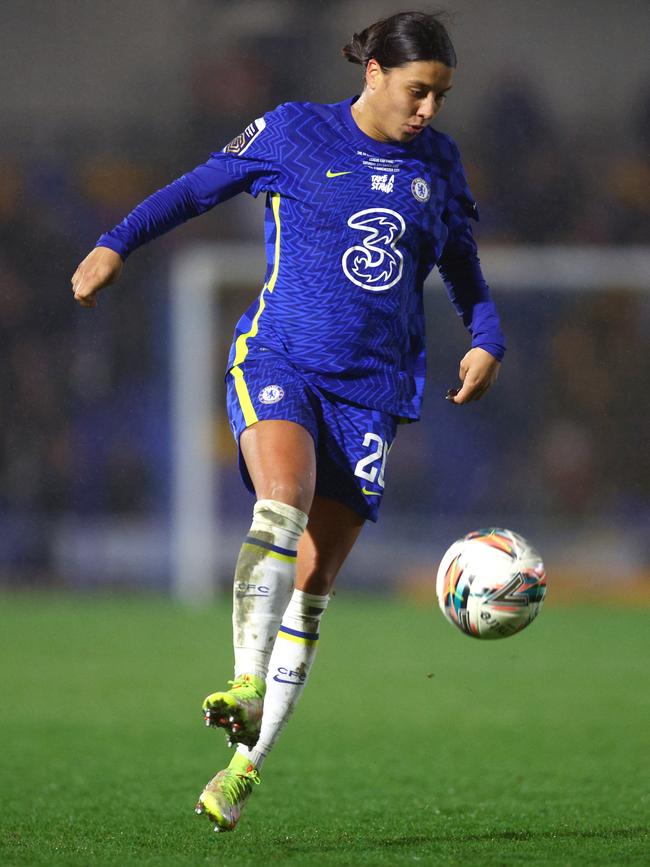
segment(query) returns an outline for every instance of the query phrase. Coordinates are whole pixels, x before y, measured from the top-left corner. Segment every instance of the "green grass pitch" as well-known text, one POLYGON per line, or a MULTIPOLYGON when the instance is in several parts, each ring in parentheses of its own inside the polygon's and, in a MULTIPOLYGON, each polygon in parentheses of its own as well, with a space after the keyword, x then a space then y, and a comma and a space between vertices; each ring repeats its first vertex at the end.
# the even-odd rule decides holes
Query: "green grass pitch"
POLYGON ((203 727, 199 706, 205 694, 221 686, 231 671, 229 602, 196 611, 157 598, 101 599, 68 595, 3 595, 0 640, 0 786, 0 864, 5 865, 367 865, 438 864, 489 865, 648 864, 649 761, 648 611, 579 607, 548 607, 525 634, 485 644, 466 637, 445 622, 437 611, 390 599, 352 597, 343 591, 336 596, 323 622, 321 647, 310 685, 271 759, 234 835, 215 834, 206 818, 194 816, 193 806, 204 783, 228 760, 223 734, 203 727))

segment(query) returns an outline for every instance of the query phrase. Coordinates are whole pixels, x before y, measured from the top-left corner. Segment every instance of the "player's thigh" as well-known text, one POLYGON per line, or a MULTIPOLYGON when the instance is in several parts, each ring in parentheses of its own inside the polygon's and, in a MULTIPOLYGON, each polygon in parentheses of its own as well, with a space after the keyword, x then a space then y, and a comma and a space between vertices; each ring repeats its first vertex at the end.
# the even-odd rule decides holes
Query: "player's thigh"
POLYGON ((272 499, 281 501, 309 513, 313 501, 316 476, 316 461, 314 441, 311 434, 300 424, 289 420, 261 420, 241 432, 239 445, 258 499, 272 499))
POLYGON ((343 503, 333 499, 316 495, 311 508, 307 528, 300 541, 298 549, 296 581, 296 588, 305 592, 323 595, 329 593, 340 569, 355 543, 365 521, 359 513, 343 503))
POLYGON ((313 499, 316 471, 316 445, 318 429, 309 388, 291 365, 282 358, 270 353, 266 358, 249 358, 230 369, 226 378, 228 414, 231 427, 239 448, 239 466, 244 483, 260 499, 275 499, 308 513, 313 499))

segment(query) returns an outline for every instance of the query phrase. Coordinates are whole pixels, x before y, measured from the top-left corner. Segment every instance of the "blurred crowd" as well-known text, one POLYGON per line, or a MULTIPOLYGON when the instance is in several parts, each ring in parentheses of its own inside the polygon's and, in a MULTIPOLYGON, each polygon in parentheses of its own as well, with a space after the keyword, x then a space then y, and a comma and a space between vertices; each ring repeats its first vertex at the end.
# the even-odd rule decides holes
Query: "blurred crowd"
POLYGON ((468 173, 481 203, 486 226, 480 237, 486 240, 518 243, 579 244, 645 244, 650 238, 650 203, 647 192, 650 187, 650 89, 639 99, 637 112, 612 149, 612 139, 604 133, 563 127, 554 117, 552 109, 522 76, 513 74, 498 82, 479 128, 468 136, 468 148, 462 148, 471 155, 468 173))
MULTIPOLYGON (((94 312, 76 308, 70 295, 70 275, 101 232, 113 226, 140 200, 226 143, 252 118, 286 98, 287 88, 280 71, 238 55, 196 62, 185 119, 165 140, 142 129, 124 129, 122 140, 106 148, 93 134, 62 136, 46 158, 0 153, 0 359, 4 376, 0 382, 0 562, 12 558, 13 526, 50 520, 55 515, 148 515, 166 512, 170 463, 168 416, 168 313, 164 274, 170 253, 190 239, 261 239, 261 224, 252 224, 248 210, 226 205, 131 257, 127 287, 119 286, 94 312)), ((423 457, 417 466, 396 450, 394 464, 407 480, 416 468, 418 477, 391 496, 398 508, 430 508, 437 512, 469 509, 491 501, 502 507, 557 515, 642 514, 650 496, 650 467, 639 431, 648 429, 648 401, 628 386, 633 369, 637 383, 650 383, 647 354, 648 294, 625 292, 624 285, 602 295, 529 293, 500 299, 511 350, 500 383, 470 427, 428 400, 424 425, 414 434, 423 457)), ((488 110, 472 129, 453 130, 464 154, 469 181, 481 207, 480 244, 650 244, 650 91, 642 98, 618 149, 611 149, 611 138, 561 125, 540 95, 520 76, 511 75, 494 87, 488 110)), ((436 374, 457 352, 459 336, 444 338, 432 327, 430 394, 443 393, 451 383, 436 374)), ((226 450, 229 475, 236 476, 231 451, 226 450)))

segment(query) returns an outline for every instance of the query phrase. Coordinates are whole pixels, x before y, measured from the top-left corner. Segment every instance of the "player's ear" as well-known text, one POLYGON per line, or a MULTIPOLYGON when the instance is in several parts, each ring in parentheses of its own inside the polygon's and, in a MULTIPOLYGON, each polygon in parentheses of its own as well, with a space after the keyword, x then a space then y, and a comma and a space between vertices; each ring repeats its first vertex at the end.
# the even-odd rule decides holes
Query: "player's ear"
POLYGON ((382 69, 378 61, 371 57, 367 64, 365 74, 366 86, 371 90, 375 90, 383 73, 382 69))

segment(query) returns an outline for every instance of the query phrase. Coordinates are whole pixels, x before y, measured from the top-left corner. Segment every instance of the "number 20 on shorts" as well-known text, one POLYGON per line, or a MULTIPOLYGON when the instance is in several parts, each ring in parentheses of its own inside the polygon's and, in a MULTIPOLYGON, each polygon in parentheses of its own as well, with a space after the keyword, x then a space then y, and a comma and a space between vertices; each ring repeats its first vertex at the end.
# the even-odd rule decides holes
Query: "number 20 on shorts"
POLYGON ((370 453, 359 460, 356 464, 354 474, 359 477, 382 488, 384 487, 384 475, 387 457, 390 450, 390 445, 377 434, 368 431, 364 436, 363 447, 373 449, 370 453))

